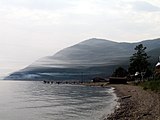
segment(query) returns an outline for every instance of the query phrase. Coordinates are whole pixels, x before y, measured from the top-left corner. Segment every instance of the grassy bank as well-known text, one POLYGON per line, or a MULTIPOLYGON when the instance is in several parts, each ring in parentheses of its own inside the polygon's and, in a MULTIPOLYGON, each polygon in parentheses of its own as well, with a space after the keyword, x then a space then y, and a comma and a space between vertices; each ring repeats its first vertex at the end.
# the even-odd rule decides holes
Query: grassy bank
POLYGON ((144 89, 151 89, 149 90, 160 92, 160 80, 150 80, 152 81, 147 81, 140 84, 144 89))

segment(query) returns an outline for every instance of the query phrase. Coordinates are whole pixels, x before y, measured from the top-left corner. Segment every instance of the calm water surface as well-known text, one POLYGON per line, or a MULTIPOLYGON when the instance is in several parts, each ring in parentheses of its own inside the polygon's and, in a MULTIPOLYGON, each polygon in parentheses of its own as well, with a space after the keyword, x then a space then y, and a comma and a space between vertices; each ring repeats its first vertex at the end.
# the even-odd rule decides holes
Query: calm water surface
POLYGON ((77 85, 67 85, 47 84, 43 84, 43 82, 21 81, 0 81, 0 120, 99 120, 103 118, 105 114, 109 113, 114 110, 113 109, 116 104, 115 98, 116 99, 117 99, 115 94, 113 93, 113 89, 109 88, 94 87, 90 87, 77 85))

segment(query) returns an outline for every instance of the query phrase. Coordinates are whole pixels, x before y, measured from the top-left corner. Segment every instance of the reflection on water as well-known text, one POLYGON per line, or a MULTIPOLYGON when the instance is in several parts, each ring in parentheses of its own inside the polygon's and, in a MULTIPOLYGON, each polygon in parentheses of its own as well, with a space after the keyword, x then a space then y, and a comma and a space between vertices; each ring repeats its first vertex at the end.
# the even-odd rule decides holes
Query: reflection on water
POLYGON ((91 87, 76 85, 66 85, 44 84, 41 82, 31 82, 9 81, 1 81, 0 84, 0 116, 1 120, 96 120, 100 119, 103 115, 111 112, 111 110, 116 103, 115 101, 116 97, 111 88, 91 87))

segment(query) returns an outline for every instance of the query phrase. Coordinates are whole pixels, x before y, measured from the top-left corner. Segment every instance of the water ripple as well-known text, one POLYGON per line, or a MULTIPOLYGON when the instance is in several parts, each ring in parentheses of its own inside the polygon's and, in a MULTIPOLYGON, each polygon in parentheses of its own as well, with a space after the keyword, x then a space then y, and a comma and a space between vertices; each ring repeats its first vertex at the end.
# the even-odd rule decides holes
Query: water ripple
POLYGON ((108 112, 108 113, 113 109, 114 99, 116 99, 115 95, 113 93, 113 89, 109 88, 94 87, 90 87, 77 85, 59 85, 51 84, 53 85, 45 84, 41 83, 43 82, 0 82, 0 86, 1 90, 6 92, 1 92, 0 97, 1 98, 0 105, 0 117, 4 120, 32 120, 30 119, 39 120, 97 120, 101 117, 108 112))

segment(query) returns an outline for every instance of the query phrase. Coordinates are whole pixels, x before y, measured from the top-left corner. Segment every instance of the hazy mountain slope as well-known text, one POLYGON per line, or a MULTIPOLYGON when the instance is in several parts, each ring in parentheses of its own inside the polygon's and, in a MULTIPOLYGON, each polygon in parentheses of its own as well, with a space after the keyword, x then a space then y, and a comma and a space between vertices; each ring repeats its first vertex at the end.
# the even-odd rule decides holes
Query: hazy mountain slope
POLYGON ((159 48, 154 49, 150 51, 147 53, 150 57, 150 62, 153 64, 151 65, 156 65, 157 61, 158 62, 160 54, 160 45, 159 48))
POLYGON ((135 44, 142 44, 147 47, 147 51, 151 51, 152 49, 159 48, 160 46, 160 38, 152 40, 145 40, 141 42, 135 44))
MULTIPOLYGON (((152 49, 152 50, 148 52, 148 55, 152 56, 151 57, 155 56, 160 56, 160 45, 158 48, 152 49)), ((158 61, 158 57, 157 58, 158 61)))
POLYGON ((63 67, 63 64, 71 64, 71 66, 78 65, 85 66, 95 64, 115 64, 114 60, 117 60, 118 58, 122 58, 126 57, 131 53, 132 49, 132 47, 127 47, 131 45, 129 43, 125 45, 124 44, 120 44, 116 42, 109 41, 100 39, 97 39, 93 38, 95 39, 90 39, 75 45, 68 48, 64 49, 60 51, 54 55, 47 58, 50 60, 51 64, 54 64, 56 61, 56 64, 62 64, 63 67), (58 63, 57 62, 58 60, 58 63))
POLYGON ((135 52, 134 50, 135 46, 142 43, 143 45, 147 47, 147 52, 151 53, 149 54, 154 54, 154 52, 158 52, 155 50, 158 49, 160 45, 160 39, 150 40, 140 42, 136 43, 120 43, 107 40, 93 38, 82 42, 73 46, 64 49, 52 56, 46 57, 36 61, 36 62, 24 69, 20 71, 14 73, 7 77, 5 78, 8 79, 62 79, 77 79, 85 73, 86 79, 90 79, 91 75, 92 77, 97 75, 106 76, 110 75, 113 70, 118 66, 120 65, 126 67, 128 63, 129 59, 130 56, 135 52))

